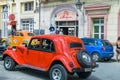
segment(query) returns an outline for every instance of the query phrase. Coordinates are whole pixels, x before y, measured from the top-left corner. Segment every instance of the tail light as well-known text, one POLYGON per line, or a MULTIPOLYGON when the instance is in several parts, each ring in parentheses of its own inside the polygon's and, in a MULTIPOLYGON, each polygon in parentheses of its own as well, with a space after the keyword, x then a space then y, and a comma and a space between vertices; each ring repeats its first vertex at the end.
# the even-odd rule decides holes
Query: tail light
POLYGON ((75 65, 71 62, 69 62, 69 65, 72 69, 74 66, 75 65))
POLYGON ((97 65, 96 64, 96 61, 93 60, 92 65, 93 66, 97 65))

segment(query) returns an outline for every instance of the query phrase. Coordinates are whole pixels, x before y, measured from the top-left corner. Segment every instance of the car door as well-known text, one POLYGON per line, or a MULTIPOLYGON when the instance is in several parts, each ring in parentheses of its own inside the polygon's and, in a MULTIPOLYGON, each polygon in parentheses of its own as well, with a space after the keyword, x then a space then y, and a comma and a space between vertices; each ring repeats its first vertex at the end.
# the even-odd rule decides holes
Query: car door
POLYGON ((17 46, 19 44, 19 40, 18 40, 20 35, 19 32, 16 32, 15 35, 10 36, 10 45, 13 46, 17 46))
POLYGON ((28 46, 28 50, 27 51, 24 55, 25 55, 24 60, 26 61, 27 65, 34 66, 34 67, 38 67, 40 65, 38 65, 40 57, 39 54, 40 56, 41 50, 40 52, 41 43, 41 39, 37 38, 35 38, 31 40, 28 46))
POLYGON ((42 43, 41 50, 42 50, 40 55, 38 55, 42 58, 39 59, 39 66, 45 69, 49 66, 52 61, 53 58, 55 54, 55 49, 54 44, 52 40, 47 39, 43 38, 45 39, 42 39, 42 43))
POLYGON ((87 51, 91 53, 96 50, 96 45, 95 47, 96 44, 94 39, 86 39, 86 42, 85 47, 87 51))

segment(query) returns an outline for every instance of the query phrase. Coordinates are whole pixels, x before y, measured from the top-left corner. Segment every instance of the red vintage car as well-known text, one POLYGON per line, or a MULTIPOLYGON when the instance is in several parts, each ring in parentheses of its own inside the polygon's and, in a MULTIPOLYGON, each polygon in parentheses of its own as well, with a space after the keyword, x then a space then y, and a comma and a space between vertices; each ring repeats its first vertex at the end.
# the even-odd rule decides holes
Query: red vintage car
POLYGON ((78 38, 76 37, 64 35, 37 35, 32 37, 28 45, 26 46, 20 45, 16 47, 16 49, 11 48, 13 47, 8 47, 8 48, 3 54, 4 65, 5 69, 10 71, 15 69, 16 65, 21 65, 23 66, 32 68, 40 70, 47 72, 49 72, 50 80, 67 80, 68 74, 72 74, 77 73, 80 78, 86 78, 90 76, 94 68, 98 66, 95 61, 93 61, 91 57, 87 51, 85 50, 83 42, 78 38))

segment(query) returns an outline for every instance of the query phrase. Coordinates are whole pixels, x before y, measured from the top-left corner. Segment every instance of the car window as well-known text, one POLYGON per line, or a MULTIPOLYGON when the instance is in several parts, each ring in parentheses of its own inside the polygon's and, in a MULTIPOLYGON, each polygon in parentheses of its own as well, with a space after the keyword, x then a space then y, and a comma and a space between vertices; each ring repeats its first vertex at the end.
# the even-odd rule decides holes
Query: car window
POLYGON ((88 45, 88 41, 87 43, 86 39, 80 39, 83 41, 84 45, 88 45))
POLYGON ((104 40, 102 41, 104 46, 112 46, 112 45, 108 40, 104 40))
POLYGON ((40 50, 41 46, 41 40, 39 38, 35 38, 36 39, 32 39, 30 42, 30 43, 28 47, 31 49, 35 49, 40 50))
POLYGON ((86 39, 85 45, 97 45, 97 40, 91 39, 86 39))
POLYGON ((28 36, 34 36, 34 34, 32 33, 28 33, 28 36))
POLYGON ((48 39, 43 39, 42 42, 42 50, 45 51, 50 52, 54 52, 55 50, 54 46, 53 41, 52 41, 48 39))
POLYGON ((20 36, 24 36, 24 34, 22 33, 20 33, 20 36))
POLYGON ((70 48, 81 48, 82 46, 82 44, 78 42, 73 42, 71 43, 70 44, 70 48))
POLYGON ((16 31, 15 36, 19 36, 19 32, 17 32, 16 31))

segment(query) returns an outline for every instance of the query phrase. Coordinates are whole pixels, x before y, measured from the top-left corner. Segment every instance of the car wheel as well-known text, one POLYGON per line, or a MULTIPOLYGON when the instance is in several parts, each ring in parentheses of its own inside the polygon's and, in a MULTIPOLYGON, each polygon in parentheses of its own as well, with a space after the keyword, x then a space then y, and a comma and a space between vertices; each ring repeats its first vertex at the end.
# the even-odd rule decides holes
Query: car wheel
POLYGON ((92 55, 92 59, 95 61, 100 61, 100 58, 99 53, 93 53, 92 55))
POLYGON ((85 50, 80 50, 77 55, 77 59, 78 61, 82 66, 88 68, 86 67, 91 67, 92 65, 92 59, 90 54, 85 50))
POLYGON ((49 72, 50 78, 50 80, 67 80, 67 72, 65 68, 61 65, 59 64, 55 64, 57 65, 52 66, 49 72))
POLYGON ((91 74, 93 72, 79 72, 76 74, 80 77, 78 78, 84 79, 88 78, 91 74))
POLYGON ((8 57, 5 57, 4 61, 4 65, 5 69, 11 71, 15 69, 16 63, 11 57, 7 56, 8 57))

